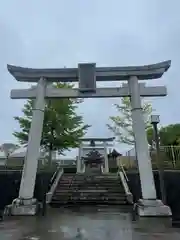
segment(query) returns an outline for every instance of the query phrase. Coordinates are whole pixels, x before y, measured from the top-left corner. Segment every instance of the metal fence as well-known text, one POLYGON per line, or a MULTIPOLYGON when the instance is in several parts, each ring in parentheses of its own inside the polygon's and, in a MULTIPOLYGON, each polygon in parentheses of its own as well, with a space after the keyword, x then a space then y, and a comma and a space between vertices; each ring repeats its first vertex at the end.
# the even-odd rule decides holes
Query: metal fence
MULTIPOLYGON (((180 146, 160 146, 160 159, 157 159, 156 153, 156 149, 154 148, 149 147, 150 156, 152 161, 152 165, 153 169, 157 169, 158 167, 158 163, 157 161, 162 164, 165 169, 180 169, 180 146)), ((122 157, 123 163, 128 168, 137 168, 138 164, 137 159, 135 148, 133 148, 131 149, 124 154, 126 155, 122 157)))

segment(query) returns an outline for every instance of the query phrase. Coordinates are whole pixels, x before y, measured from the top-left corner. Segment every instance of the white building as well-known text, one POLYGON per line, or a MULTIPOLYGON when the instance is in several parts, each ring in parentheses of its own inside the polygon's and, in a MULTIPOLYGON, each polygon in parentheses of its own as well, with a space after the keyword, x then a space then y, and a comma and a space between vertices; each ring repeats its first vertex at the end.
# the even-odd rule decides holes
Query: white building
POLYGON ((6 162, 6 155, 4 151, 2 150, 0 150, 0 166, 5 166, 6 162))

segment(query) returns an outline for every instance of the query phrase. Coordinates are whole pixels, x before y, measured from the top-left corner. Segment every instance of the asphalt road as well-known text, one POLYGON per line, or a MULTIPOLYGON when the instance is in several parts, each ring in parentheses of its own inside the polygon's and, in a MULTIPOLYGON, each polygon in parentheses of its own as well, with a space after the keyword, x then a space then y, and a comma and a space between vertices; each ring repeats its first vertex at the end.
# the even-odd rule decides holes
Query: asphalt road
POLYGON ((88 207, 59 209, 49 209, 47 215, 44 217, 41 216, 37 217, 14 217, 10 219, 6 219, 5 221, 0 223, 0 240, 48 240, 62 240, 69 239, 73 240, 77 239, 82 240, 122 240, 161 240, 180 240, 180 229, 172 228, 170 222, 166 219, 147 219, 132 221, 131 214, 124 209, 116 209, 108 207, 105 208, 100 206, 95 208, 88 207))

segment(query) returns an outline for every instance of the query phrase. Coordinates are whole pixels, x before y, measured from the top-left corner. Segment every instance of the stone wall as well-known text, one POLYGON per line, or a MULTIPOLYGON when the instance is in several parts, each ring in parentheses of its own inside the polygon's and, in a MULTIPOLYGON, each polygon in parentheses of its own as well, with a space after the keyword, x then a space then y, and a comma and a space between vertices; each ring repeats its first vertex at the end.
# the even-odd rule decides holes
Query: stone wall
POLYGON ((125 169, 136 169, 137 167, 137 162, 135 158, 135 156, 119 156, 119 158, 118 156, 116 160, 117 162, 117 166, 119 166, 120 168, 121 164, 122 164, 125 169))
MULTIPOLYGON (((1 172, 0 173, 0 210, 1 210, 8 204, 12 203, 12 200, 17 197, 18 197, 20 183, 21 177, 21 172, 19 171, 3 171, 1 172)), ((44 193, 47 192, 49 186, 50 180, 52 176, 52 173, 42 172, 37 174, 35 190, 35 197, 40 201, 42 201, 44 193)))
POLYGON ((110 157, 108 159, 109 168, 117 168, 118 164, 117 166, 117 162, 116 158, 110 157))
MULTIPOLYGON (((180 171, 165 171, 164 175, 164 179, 166 191, 167 203, 171 208, 173 215, 174 218, 180 218, 180 171)), ((130 172, 132 173, 128 173, 129 182, 129 186, 134 198, 135 203, 140 197, 141 199, 141 191, 139 174, 136 172, 130 172)), ((159 176, 157 171, 154 171, 154 176, 156 188, 157 196, 160 200, 161 196, 159 180, 159 176)))

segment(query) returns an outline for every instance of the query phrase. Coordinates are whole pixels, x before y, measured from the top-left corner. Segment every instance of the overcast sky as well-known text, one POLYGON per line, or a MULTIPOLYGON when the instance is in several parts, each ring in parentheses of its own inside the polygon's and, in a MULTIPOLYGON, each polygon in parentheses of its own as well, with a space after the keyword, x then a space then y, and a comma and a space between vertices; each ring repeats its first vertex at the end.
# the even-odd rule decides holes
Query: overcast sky
MULTIPOLYGON (((16 82, 7 71, 6 65, 11 64, 28 67, 40 68, 53 67, 76 67, 78 62, 96 62, 98 67, 99 66, 144 65, 166 60, 172 60, 172 66, 162 79, 150 82, 150 84, 166 85, 168 89, 168 96, 162 99, 157 98, 153 100, 153 107, 160 116, 162 125, 178 122, 180 121, 179 101, 180 83, 179 85, 180 75, 180 13, 179 15, 180 4, 179 0, 166 1, 162 0, 138 0, 134 1, 130 0, 123 1, 119 0, 51 0, 33 0, 29 1, 19 0, 7 0, 1 2, 0 13, 0 79, 1 83, 0 94, 1 101, 0 116, 0 143, 16 141, 12 135, 13 130, 18 129, 17 123, 13 120, 13 116, 21 114, 21 110, 24 102, 21 100, 10 100, 10 90, 14 88, 21 88, 26 87, 26 84, 16 82)), ((92 128, 88 131, 88 136, 95 137, 108 137, 113 135, 108 130, 106 126, 108 122, 109 115, 117 115, 112 103, 119 102, 121 100, 107 99, 89 99, 84 101, 79 110, 84 116, 85 123, 91 124, 92 128)), ((123 150, 123 147, 118 146, 118 148, 123 150)))

